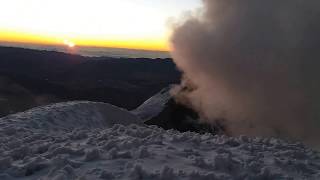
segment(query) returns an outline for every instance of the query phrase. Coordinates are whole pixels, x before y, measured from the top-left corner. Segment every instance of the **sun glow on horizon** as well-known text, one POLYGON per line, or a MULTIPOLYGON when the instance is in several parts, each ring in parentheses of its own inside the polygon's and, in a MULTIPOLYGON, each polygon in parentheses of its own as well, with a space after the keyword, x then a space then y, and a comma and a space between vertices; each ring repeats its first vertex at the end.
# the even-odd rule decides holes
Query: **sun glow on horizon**
POLYGON ((182 2, 178 0, 155 0, 153 1, 143 0, 58 0, 54 1, 46 0, 5 0, 1 2, 0 11, 0 41, 21 42, 68 45, 70 47, 77 45, 126 48, 156 50, 169 50, 168 42, 170 31, 167 25, 169 18, 179 16, 183 11, 191 9, 200 4, 200 0, 186 0, 182 2))
POLYGON ((75 43, 72 42, 68 40, 64 40, 63 43, 69 47, 70 48, 71 48, 75 47, 75 43))

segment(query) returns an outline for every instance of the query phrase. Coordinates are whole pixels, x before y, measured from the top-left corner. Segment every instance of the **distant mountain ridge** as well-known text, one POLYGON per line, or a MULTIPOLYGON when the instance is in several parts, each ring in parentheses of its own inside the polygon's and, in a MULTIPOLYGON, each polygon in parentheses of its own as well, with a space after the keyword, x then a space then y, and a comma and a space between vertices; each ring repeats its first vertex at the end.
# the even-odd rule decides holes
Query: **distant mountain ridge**
POLYGON ((76 54, 89 57, 110 57, 137 58, 146 58, 155 59, 160 58, 164 59, 166 58, 170 58, 170 53, 166 51, 143 50, 135 49, 118 48, 104 47, 100 47, 80 46, 76 46, 70 49, 70 48, 64 45, 43 45, 26 43, 22 43, 2 42, 0 40, 0 46, 10 47, 14 47, 30 49, 37 50, 43 50, 61 52, 76 54))
POLYGON ((98 57, 87 57, 51 51, 44 51, 19 48, 0 47, 0 76, 3 80, 2 88, 0 88, 0 97, 7 101, 0 101, 0 112, 0 116, 9 113, 8 107, 13 107, 12 113, 31 108, 38 105, 45 105, 49 103, 76 100, 100 101, 112 104, 129 109, 133 109, 142 103, 147 99, 162 89, 170 84, 178 83, 180 79, 180 73, 176 68, 171 59, 124 58, 98 57), (15 84, 14 88, 20 85, 20 89, 24 89, 24 94, 28 94, 28 102, 24 104, 25 101, 19 102, 16 100, 12 101, 12 97, 17 97, 19 93, 9 84, 15 84), (40 95, 41 102, 31 102, 36 100, 40 95), (15 110, 18 102, 22 108, 15 110), (6 111, 1 113, 2 107, 6 107, 6 111), (9 98, 9 94, 12 94, 9 98))

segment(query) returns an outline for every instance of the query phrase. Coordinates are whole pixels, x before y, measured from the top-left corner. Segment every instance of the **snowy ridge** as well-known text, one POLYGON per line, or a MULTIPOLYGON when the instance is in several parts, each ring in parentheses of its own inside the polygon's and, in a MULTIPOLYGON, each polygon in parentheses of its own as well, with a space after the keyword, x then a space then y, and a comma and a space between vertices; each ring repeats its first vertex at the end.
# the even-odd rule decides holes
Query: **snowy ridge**
POLYGON ((310 149, 299 143, 291 143, 276 139, 250 138, 243 136, 236 138, 206 134, 200 134, 188 132, 182 133, 172 130, 166 131, 157 127, 133 123, 141 121, 128 112, 106 104, 86 102, 70 102, 32 109, 32 110, 0 119, 0 180, 14 180, 18 179, 29 180, 37 179, 44 180, 50 179, 59 180, 124 179, 169 180, 173 179, 186 180, 243 179, 320 179, 320 160, 318 152, 310 149))
POLYGON ((41 107, 34 108, 25 112, 19 113, 5 117, 0 119, 0 125, 5 124, 12 124, 25 127, 34 129, 49 130, 55 130, 74 129, 75 127, 96 128, 104 128, 109 127, 115 124, 124 124, 137 123, 142 122, 138 118, 125 110, 119 108, 109 104, 103 103, 84 101, 77 101, 73 102, 59 103, 41 107))

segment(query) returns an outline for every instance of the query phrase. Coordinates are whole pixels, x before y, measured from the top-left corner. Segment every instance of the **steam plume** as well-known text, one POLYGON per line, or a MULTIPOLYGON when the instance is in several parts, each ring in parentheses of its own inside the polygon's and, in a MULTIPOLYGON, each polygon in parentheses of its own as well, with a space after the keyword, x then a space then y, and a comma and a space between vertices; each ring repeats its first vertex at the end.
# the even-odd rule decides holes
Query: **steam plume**
POLYGON ((176 64, 184 74, 183 84, 177 94, 177 99, 181 100, 199 112, 205 120, 213 123, 216 119, 224 119, 230 133, 234 135, 244 134, 248 135, 277 136, 314 142, 320 134, 320 79, 320 1, 315 0, 203 0, 204 7, 200 16, 191 17, 176 28, 171 39, 172 45, 172 55, 176 64))

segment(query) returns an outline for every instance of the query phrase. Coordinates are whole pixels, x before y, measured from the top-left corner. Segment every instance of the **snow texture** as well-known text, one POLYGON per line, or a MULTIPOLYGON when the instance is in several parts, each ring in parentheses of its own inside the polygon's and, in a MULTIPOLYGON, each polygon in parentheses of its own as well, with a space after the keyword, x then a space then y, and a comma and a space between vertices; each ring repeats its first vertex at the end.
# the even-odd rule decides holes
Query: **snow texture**
POLYGON ((50 179, 59 180, 124 179, 170 180, 175 179, 188 180, 247 179, 320 179, 320 160, 318 152, 310 149, 300 143, 288 142, 273 138, 266 139, 260 138, 250 138, 243 136, 237 138, 207 134, 200 134, 188 132, 182 133, 172 130, 166 131, 157 127, 140 124, 141 120, 128 112, 107 104, 87 102, 72 102, 57 104, 33 109, 29 111, 0 119, 0 180, 25 180, 38 179, 43 180, 50 179))

